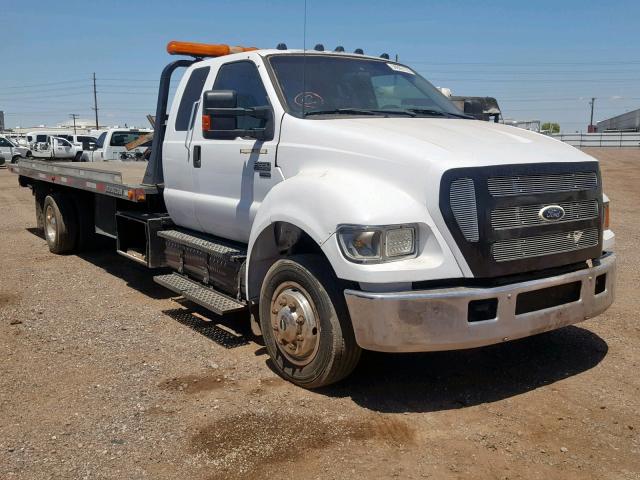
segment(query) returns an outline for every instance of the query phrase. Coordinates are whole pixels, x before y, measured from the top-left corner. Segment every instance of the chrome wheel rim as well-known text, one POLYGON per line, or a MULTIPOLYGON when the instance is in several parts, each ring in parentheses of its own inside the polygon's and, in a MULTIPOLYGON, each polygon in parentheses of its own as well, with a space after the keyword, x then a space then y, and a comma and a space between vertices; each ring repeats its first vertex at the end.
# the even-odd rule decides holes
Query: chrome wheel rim
POLYGON ((294 365, 304 366, 310 363, 317 353, 319 346, 320 330, 317 311, 311 297, 305 289, 295 282, 284 282, 275 291, 271 300, 271 324, 278 349, 294 365))
POLYGON ((48 205, 45 211, 45 231, 47 238, 51 243, 55 243, 57 232, 56 233, 57 224, 54 210, 52 206, 48 205))

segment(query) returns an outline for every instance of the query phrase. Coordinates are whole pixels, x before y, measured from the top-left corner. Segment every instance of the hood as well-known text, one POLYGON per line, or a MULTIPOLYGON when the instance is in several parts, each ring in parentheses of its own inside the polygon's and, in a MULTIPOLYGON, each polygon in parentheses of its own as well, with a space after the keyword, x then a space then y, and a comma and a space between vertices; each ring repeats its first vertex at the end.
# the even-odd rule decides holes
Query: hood
MULTIPOLYGON (((476 120, 432 118, 347 118, 308 120, 293 119, 293 123, 303 131, 291 134, 307 139, 309 146, 315 145, 319 148, 331 148, 358 155, 372 156, 414 166, 425 166, 424 163, 446 164, 447 168, 481 165, 581 161, 593 159, 575 148, 550 137, 515 127, 476 120)), ((282 141, 286 143, 289 135, 285 124, 282 141)))

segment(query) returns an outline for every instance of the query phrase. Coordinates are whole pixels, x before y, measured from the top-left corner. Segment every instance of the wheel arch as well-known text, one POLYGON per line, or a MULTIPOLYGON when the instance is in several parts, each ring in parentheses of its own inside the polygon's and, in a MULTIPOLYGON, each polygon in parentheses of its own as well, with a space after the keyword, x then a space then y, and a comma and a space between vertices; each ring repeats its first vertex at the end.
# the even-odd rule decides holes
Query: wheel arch
POLYGON ((317 254, 325 259, 330 266, 329 260, 321 249, 323 239, 307 225, 302 222, 291 219, 280 219, 265 223, 252 238, 248 246, 248 252, 245 275, 245 294, 248 299, 254 300, 259 297, 262 284, 267 272, 276 261, 296 254, 309 253, 317 254))

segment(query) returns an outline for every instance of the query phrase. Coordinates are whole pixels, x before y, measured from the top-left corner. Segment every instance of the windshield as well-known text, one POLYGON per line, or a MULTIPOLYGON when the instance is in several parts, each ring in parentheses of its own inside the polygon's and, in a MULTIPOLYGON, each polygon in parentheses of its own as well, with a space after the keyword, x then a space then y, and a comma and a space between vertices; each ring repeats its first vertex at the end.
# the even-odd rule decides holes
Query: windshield
POLYGON ((136 140, 141 136, 149 134, 151 132, 137 131, 123 131, 121 132, 113 132, 111 137, 110 146, 115 146, 122 147, 136 140))
POLYGON ((322 114, 376 115, 393 114, 413 116, 436 116, 461 118, 465 116, 444 95, 426 80, 407 67, 391 62, 362 58, 315 55, 304 55, 272 55, 269 60, 277 78, 290 113, 299 117, 322 114))

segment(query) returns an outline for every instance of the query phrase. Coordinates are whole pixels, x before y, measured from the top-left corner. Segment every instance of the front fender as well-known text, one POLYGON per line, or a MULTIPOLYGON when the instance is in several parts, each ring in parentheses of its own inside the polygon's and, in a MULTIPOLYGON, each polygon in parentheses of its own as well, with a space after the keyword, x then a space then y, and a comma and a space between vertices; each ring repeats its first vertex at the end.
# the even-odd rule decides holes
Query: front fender
POLYGON ((303 172, 280 183, 273 188, 262 203, 254 220, 248 246, 249 257, 246 265, 251 265, 251 259, 256 241, 265 229, 276 222, 287 222, 301 229, 320 245, 336 274, 341 279, 367 283, 394 283, 460 277, 462 272, 430 216, 426 206, 418 202, 405 192, 379 178, 357 172, 332 170, 303 172), (412 259, 373 265, 361 265, 347 261, 339 250, 335 234, 336 227, 341 224, 374 225, 405 224, 416 223, 420 224, 418 256, 412 259))

